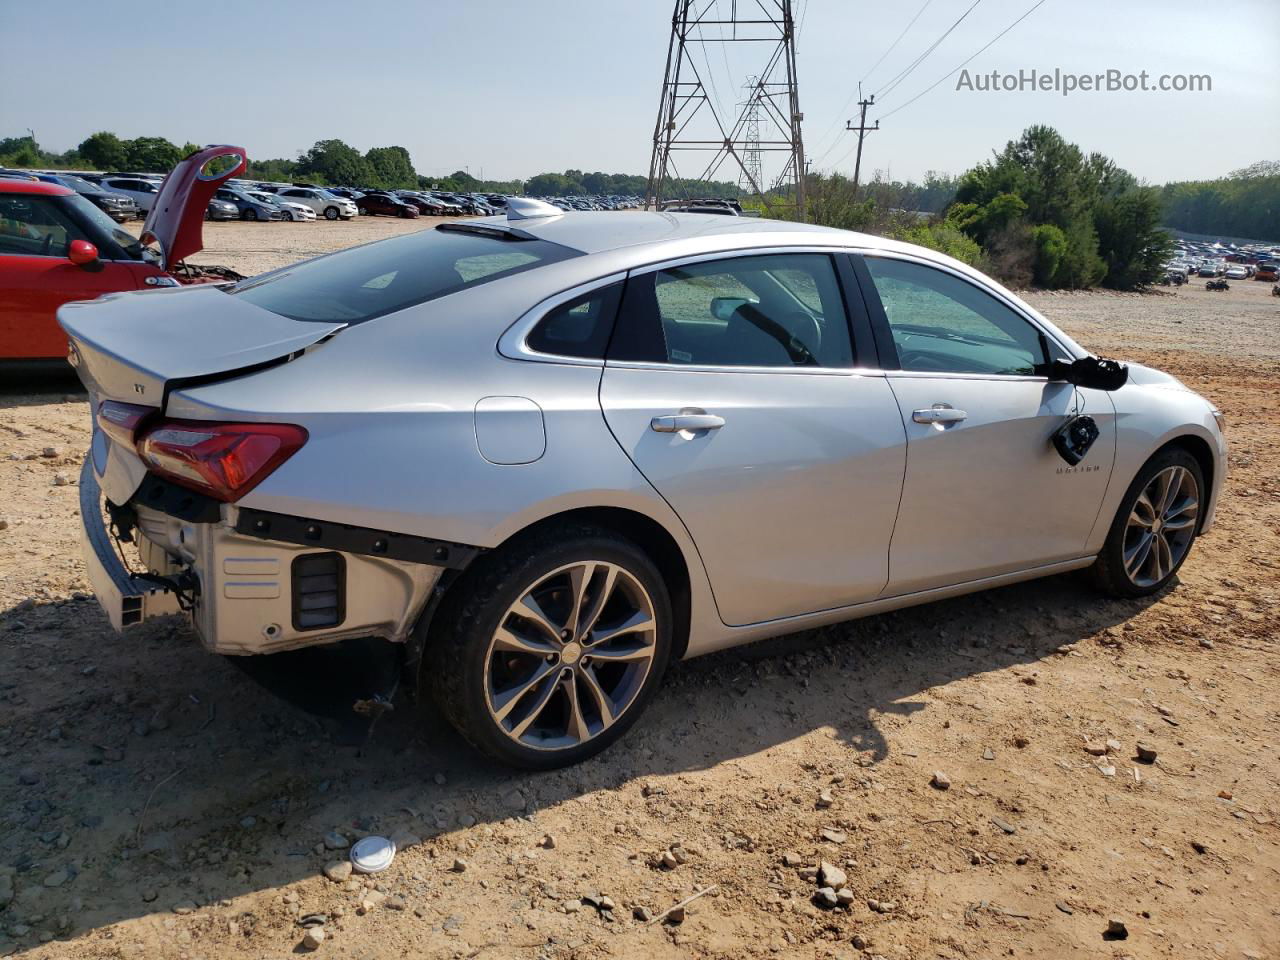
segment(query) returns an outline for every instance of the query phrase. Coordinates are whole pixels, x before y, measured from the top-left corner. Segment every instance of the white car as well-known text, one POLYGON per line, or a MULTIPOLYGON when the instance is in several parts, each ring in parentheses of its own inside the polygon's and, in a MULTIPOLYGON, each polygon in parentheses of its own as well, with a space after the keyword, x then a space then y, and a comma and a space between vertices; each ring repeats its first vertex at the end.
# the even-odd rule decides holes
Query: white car
POLYGON ((315 211, 302 203, 285 200, 275 195, 258 191, 247 191, 248 196, 265 203, 278 207, 284 215, 282 219, 294 221, 317 220, 317 215, 315 211))
POLYGON ((357 216, 358 212, 356 205, 353 201, 337 196, 319 188, 290 187, 279 190, 276 194, 277 198, 307 206, 318 215, 322 215, 328 220, 351 219, 357 216))
POLYGON ((156 179, 148 179, 133 177, 113 177, 104 177, 100 182, 103 189, 109 192, 129 197, 135 201, 140 211, 144 212, 150 212, 160 188, 162 180, 156 179))

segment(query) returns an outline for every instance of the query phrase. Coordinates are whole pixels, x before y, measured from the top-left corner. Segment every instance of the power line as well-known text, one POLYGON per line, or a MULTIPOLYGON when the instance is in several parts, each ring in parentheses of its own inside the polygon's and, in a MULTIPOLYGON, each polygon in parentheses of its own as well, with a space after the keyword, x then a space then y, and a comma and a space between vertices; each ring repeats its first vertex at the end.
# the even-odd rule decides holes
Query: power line
MULTIPOLYGON (((839 111, 834 121, 814 143, 820 146, 838 126, 838 118, 846 115, 855 98, 861 98, 861 85, 895 48, 928 7, 933 0, 925 0, 925 2, 895 40, 858 83, 857 87, 849 96, 839 111)), ((836 138, 818 159, 815 164, 835 149, 846 130, 842 129, 836 138)))
POLYGON ((872 66, 863 77, 860 82, 865 82, 875 70, 887 57, 895 48, 932 2, 932 0, 926 0, 923 5, 890 46, 872 66))
POLYGON ((943 82, 962 69, 1025 19, 1047 0, 1039 0, 1035 4, 976 52, 965 60, 955 68, 913 97, 882 116, 881 120, 888 117, 910 105, 934 89, 943 82))
POLYGON ((875 96, 882 96, 890 92, 921 64, 963 21, 983 0, 975 0, 946 31, 918 57, 880 89, 875 92, 875 96))

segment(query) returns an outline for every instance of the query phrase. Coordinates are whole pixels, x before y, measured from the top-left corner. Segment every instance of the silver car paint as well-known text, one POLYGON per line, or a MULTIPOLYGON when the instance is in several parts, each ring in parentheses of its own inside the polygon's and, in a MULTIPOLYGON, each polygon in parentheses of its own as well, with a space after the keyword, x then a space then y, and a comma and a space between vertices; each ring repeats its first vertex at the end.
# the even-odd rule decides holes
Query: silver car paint
MULTIPOLYGON (((287 364, 237 379, 175 391, 166 411, 175 417, 297 422, 311 432, 308 444, 241 501, 244 506, 494 547, 533 522, 575 508, 608 506, 644 514, 667 530, 683 554, 692 579, 689 656, 752 639, 1089 564, 1130 479, 1151 453, 1170 437, 1188 433, 1203 437, 1218 456, 1210 502, 1221 487, 1224 445, 1206 401, 1186 391, 1134 383, 1108 396, 1115 406, 1115 479, 1090 520, 1074 558, 1056 541, 1050 554, 992 576, 989 563, 937 589, 914 591, 928 576, 887 583, 871 592, 881 561, 845 558, 863 580, 844 594, 813 583, 803 600, 795 599, 796 582, 763 583, 743 606, 762 622, 728 627, 717 609, 698 547, 677 512, 636 468, 611 433, 597 396, 604 384, 619 391, 635 370, 602 372, 602 364, 528 356, 497 346, 510 326, 585 283, 676 258, 772 247, 814 247, 901 253, 959 272, 1015 305, 1074 357, 1087 353, 1013 294, 952 259, 893 241, 793 224, 715 216, 600 213, 521 221, 522 229, 591 253, 410 308, 345 331, 287 364), (543 411, 546 452, 530 464, 494 464, 481 455, 475 430, 475 404, 484 397, 521 397, 543 411)), ((894 390, 905 389, 905 380, 872 372, 814 376, 789 372, 757 375, 791 385, 862 382, 869 398, 893 380, 894 390)), ((766 478, 757 499, 740 498, 752 521, 779 509, 766 478)), ((868 448, 898 463, 886 438, 904 428, 907 405, 868 448)), ((715 515, 717 491, 705 491, 693 512, 715 515)), ((850 512, 848 490, 825 501, 829 508, 850 512)), ((211 324, 224 309, 212 300, 188 301, 207 310, 211 324)), ((969 404, 985 402, 980 387, 964 386, 969 404)), ((1050 391, 1048 383, 1032 377, 1026 389, 1050 391)), ((1062 496, 1058 487, 1041 487, 1040 497, 1062 496)), ((1020 502, 1028 510, 1037 495, 1029 489, 1020 502)), ((911 538, 927 539, 928 524, 921 524, 911 538)), ((669 394, 671 403, 686 403, 684 391, 669 394)), ((785 474, 781 456, 771 463, 785 474)))

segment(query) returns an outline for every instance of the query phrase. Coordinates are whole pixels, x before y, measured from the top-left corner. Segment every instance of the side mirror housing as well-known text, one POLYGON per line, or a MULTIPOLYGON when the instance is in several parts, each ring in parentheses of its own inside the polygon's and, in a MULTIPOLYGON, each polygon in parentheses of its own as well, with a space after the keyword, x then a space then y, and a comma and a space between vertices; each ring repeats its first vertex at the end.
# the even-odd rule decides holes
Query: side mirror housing
POLYGON ((75 239, 70 242, 67 255, 70 262, 83 268, 88 268, 99 263, 99 252, 95 245, 82 239, 75 239))
POLYGON ((1045 372, 1050 380, 1065 382, 1081 387, 1111 391, 1120 389, 1128 381, 1128 369, 1126 365, 1114 360, 1092 356, 1088 356, 1071 362, 1055 360, 1045 366, 1045 372))

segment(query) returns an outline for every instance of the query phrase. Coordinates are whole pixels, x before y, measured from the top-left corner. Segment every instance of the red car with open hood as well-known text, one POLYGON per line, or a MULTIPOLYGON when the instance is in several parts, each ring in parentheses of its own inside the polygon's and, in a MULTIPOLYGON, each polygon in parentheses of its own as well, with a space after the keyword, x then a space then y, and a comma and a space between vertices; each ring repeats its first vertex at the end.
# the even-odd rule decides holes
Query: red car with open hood
POLYGON ((65 187, 47 182, 0 179, 0 361, 66 358, 68 343, 54 316, 58 307, 70 301, 95 299, 103 294, 239 278, 229 271, 185 266, 182 261, 202 248, 203 217, 211 196, 225 181, 244 172, 247 162, 243 147, 212 146, 184 158, 166 178, 145 223, 141 239, 133 237, 82 196, 65 187))

